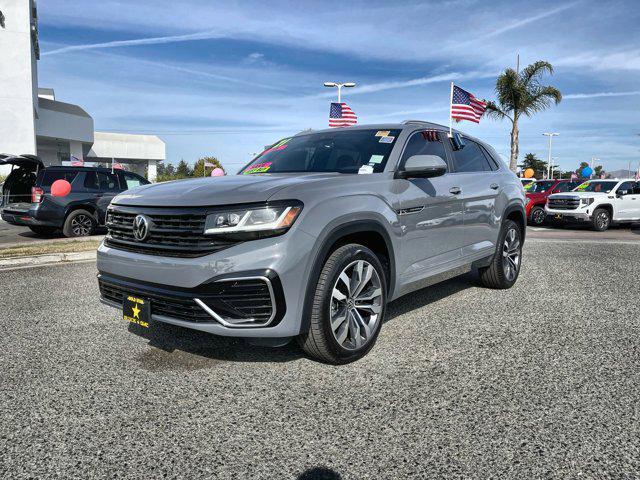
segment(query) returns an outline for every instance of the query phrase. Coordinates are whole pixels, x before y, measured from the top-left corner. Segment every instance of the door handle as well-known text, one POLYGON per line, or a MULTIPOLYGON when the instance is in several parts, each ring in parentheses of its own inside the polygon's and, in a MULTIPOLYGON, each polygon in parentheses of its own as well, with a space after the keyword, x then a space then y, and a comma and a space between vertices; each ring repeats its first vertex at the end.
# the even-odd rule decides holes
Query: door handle
POLYGON ((94 194, 94 198, 99 198, 104 196, 104 194, 94 194))
POLYGON ((462 191, 460 187, 451 187, 449 191, 451 194, 456 195, 460 194, 462 191))
POLYGON ((495 183, 494 183, 490 185, 490 188, 494 190, 498 190, 499 188, 499 184, 495 183))

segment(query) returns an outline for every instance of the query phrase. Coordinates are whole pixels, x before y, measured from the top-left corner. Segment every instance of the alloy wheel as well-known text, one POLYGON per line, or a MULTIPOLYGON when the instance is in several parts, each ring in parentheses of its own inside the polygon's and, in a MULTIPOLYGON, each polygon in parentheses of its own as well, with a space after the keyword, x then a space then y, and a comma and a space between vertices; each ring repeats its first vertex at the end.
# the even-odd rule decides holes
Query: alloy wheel
POLYGON ((598 228, 600 229, 604 229, 608 226, 609 220, 609 216, 607 212, 606 211, 603 211, 599 212, 596 218, 596 223, 598 228))
POLYGON ((506 234, 503 246, 503 269, 505 277, 509 282, 514 281, 518 273, 520 265, 521 250, 520 245, 520 234, 516 228, 509 228, 506 234))
POLYGON ((90 234, 92 229, 93 223, 91 218, 84 214, 80 214, 72 219, 71 223, 72 231, 75 236, 86 236, 90 234))
POLYGON ((545 219, 546 215, 543 209, 535 209, 533 213, 532 218, 534 224, 539 225, 543 223, 545 219))
POLYGON ((330 317, 332 334, 339 345, 346 349, 351 350, 359 349, 368 343, 374 335, 382 312, 383 304, 383 297, 381 279, 373 265, 364 260, 357 260, 346 266, 338 277, 332 291, 330 306, 330 317))

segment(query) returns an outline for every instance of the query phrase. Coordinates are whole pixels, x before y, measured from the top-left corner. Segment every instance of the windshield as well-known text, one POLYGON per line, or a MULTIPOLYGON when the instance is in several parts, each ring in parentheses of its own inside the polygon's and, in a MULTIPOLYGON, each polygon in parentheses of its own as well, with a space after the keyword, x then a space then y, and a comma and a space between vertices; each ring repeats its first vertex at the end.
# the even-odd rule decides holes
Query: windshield
POLYGON ((609 193, 614 189, 618 182, 616 181, 588 181, 583 183, 574 189, 574 191, 593 192, 598 192, 609 193))
POLYGON ((530 188, 527 191, 530 193, 542 193, 552 188, 555 183, 555 181, 551 180, 549 181, 538 181, 534 183, 532 183, 530 188))
POLYGON ((283 139, 265 150, 239 173, 244 174, 280 173, 289 172, 334 172, 348 174, 356 174, 363 167, 366 173, 377 173, 383 171, 389 155, 400 130, 337 130, 332 132, 315 133, 283 139))

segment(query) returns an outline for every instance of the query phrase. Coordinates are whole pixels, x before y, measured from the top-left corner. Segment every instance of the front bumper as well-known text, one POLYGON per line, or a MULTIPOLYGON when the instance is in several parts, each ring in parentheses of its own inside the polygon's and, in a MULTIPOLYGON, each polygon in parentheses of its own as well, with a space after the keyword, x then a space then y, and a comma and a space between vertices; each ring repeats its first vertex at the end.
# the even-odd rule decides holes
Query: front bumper
POLYGON ((548 219, 552 219, 565 221, 572 222, 587 222, 591 221, 591 215, 588 213, 589 209, 576 209, 572 210, 562 209, 550 209, 549 207, 545 207, 545 211, 548 219))
MULTIPOLYGON (((98 249, 97 262, 100 283, 107 282, 118 287, 124 292, 148 297, 151 301, 151 319, 224 336, 249 337, 290 337, 300 333, 301 319, 315 238, 294 227, 285 235, 242 243, 208 255, 194 258, 170 257, 135 253, 109 247, 103 243, 98 249), (230 324, 227 316, 220 314, 218 307, 207 300, 207 287, 232 279, 240 280, 267 276, 273 294, 274 316, 270 321, 259 326, 230 324), (198 315, 196 319, 185 319, 185 312, 177 299, 187 301, 190 309, 198 315), (154 297, 160 308, 154 309, 154 297), (173 313, 170 307, 173 301, 174 307, 173 313)), ((106 295, 101 287, 101 301, 111 306, 123 308, 117 297, 106 295)))

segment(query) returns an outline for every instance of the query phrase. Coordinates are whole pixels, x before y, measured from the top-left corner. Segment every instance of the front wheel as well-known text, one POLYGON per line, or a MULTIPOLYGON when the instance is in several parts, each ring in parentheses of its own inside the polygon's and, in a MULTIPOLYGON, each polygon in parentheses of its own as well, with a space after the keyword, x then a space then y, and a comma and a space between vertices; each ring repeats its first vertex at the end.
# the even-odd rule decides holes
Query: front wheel
POLYGON ((501 289, 511 288, 515 283, 519 275, 522 258, 522 243, 521 239, 522 233, 519 225, 515 222, 511 220, 506 220, 503 224, 501 229, 495 254, 493 259, 490 265, 479 270, 481 282, 485 286, 490 288, 501 289))
POLYGON ((311 356, 328 363, 337 364, 349 363, 365 356, 374 345, 382 325, 386 308, 387 290, 384 270, 377 256, 367 247, 357 244, 348 244, 337 249, 331 254, 325 263, 318 280, 313 300, 309 330, 300 336, 298 340, 304 351, 311 356))
POLYGON ((608 210, 604 208, 597 208, 593 213, 592 224, 592 228, 596 231, 600 232, 605 231, 609 228, 611 221, 611 216, 608 210))
POLYGON ((544 224, 546 219, 546 213, 543 207, 537 206, 532 209, 530 216, 530 224, 539 226, 544 224))

